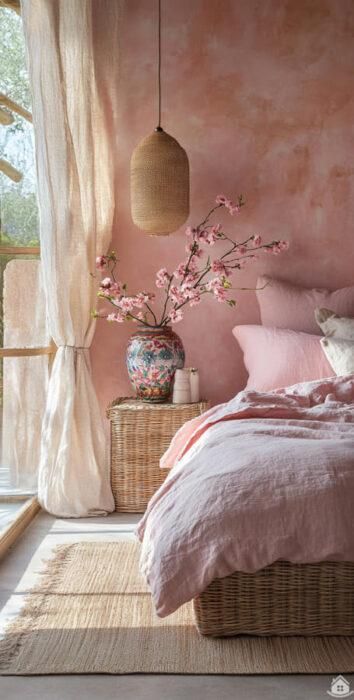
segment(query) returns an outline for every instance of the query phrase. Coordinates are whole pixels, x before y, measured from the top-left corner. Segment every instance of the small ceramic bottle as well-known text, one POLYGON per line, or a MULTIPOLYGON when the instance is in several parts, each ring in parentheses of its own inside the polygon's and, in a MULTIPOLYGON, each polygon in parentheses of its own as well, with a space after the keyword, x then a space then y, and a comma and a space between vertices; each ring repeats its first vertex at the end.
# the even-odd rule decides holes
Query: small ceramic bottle
POLYGON ((198 369, 194 368, 190 368, 189 370, 190 374, 190 379, 191 399, 191 403, 195 403, 199 402, 200 398, 199 378, 199 374, 198 369))
POLYGON ((177 369, 175 373, 174 381, 173 396, 173 403, 180 404, 186 403, 190 403, 191 401, 190 373, 188 369, 177 369))

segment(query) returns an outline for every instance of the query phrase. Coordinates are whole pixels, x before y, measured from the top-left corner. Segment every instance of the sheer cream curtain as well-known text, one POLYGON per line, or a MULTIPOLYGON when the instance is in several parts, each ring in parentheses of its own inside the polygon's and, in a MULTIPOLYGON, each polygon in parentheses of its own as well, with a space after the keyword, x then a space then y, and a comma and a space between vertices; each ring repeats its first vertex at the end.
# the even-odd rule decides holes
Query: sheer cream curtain
MULTIPOLYGON (((2 426, 2 447, 1 462, 3 478, 0 482, 0 487, 25 493, 33 493, 37 491, 38 475, 38 467, 40 456, 40 435, 45 409, 48 384, 48 355, 35 357, 8 357, 3 359, 2 426)), ((25 348, 36 346, 48 346, 50 342, 46 321, 46 308, 42 285, 40 264, 39 260, 13 259, 7 263, 4 274, 3 299, 3 330, 4 348, 25 348), (28 299, 35 299, 36 303, 29 306, 28 299)))
POLYGON ((48 314, 49 330, 58 348, 50 376, 46 408, 42 431, 38 494, 42 506, 51 513, 63 517, 78 517, 102 514, 113 510, 114 504, 109 482, 107 451, 101 415, 91 378, 89 350, 94 331, 91 312, 96 302, 96 285, 91 275, 96 255, 107 249, 110 240, 114 206, 113 140, 114 132, 113 96, 117 87, 116 61, 118 46, 119 3, 115 0, 22 0, 22 11, 32 92, 39 195, 42 269, 48 314))

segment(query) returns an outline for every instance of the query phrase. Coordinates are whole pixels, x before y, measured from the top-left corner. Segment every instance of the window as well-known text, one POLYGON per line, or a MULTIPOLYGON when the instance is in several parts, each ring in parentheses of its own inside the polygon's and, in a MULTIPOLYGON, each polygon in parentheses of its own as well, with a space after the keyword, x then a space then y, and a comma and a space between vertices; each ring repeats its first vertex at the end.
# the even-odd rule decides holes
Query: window
POLYGON ((55 350, 48 336, 40 270, 39 228, 30 93, 25 58, 25 48, 19 2, 15 0, 0 0, 0 268, 0 417, 1 433, 0 500, 13 494, 18 496, 35 492, 39 453, 40 433, 43 416, 50 360, 55 350))

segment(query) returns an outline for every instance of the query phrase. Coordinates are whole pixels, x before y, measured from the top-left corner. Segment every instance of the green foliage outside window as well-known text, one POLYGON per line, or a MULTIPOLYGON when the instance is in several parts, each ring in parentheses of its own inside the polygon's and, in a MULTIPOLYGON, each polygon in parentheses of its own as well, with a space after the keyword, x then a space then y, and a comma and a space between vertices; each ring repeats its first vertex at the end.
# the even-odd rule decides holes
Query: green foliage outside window
MULTIPOLYGON (((11 125, 0 125, 0 157, 6 160, 24 175, 20 183, 15 183, 0 172, 0 241, 1 245, 26 246, 38 245, 38 210, 36 196, 36 185, 33 138, 33 125, 19 115, 12 113, 14 120, 11 125)), ((26 56, 21 17, 12 11, 4 8, 0 8, 0 92, 26 109, 31 111, 31 101, 28 76, 26 68, 26 56)))
MULTIPOLYGON (((30 247, 39 245, 39 228, 34 154, 33 127, 31 123, 12 111, 13 121, 10 125, 0 125, 0 156, 23 174, 22 180, 16 184, 0 171, 0 246, 21 246, 30 247)), ((26 54, 21 17, 9 9, 0 8, 0 92, 25 109, 31 112, 31 100, 29 82, 26 66, 26 54)), ((3 288, 5 268, 12 256, 0 255, 0 346, 3 347, 3 288)), ((2 380, 3 364, 0 360, 0 408, 2 400, 2 380)))

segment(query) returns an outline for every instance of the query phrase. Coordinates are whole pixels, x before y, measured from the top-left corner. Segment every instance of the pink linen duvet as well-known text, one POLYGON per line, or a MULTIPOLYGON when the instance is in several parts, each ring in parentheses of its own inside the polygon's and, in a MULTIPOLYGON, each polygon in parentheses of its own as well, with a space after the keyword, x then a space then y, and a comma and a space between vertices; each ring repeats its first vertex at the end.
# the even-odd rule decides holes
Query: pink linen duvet
POLYGON ((243 391, 229 402, 214 408, 180 428, 162 462, 162 466, 172 468, 166 480, 151 500, 137 530, 142 545, 141 569, 149 584, 158 615, 166 616, 204 590, 211 581, 237 571, 254 572, 280 559, 302 563, 324 561, 354 561, 354 375, 296 385, 264 394, 253 391, 243 391))

